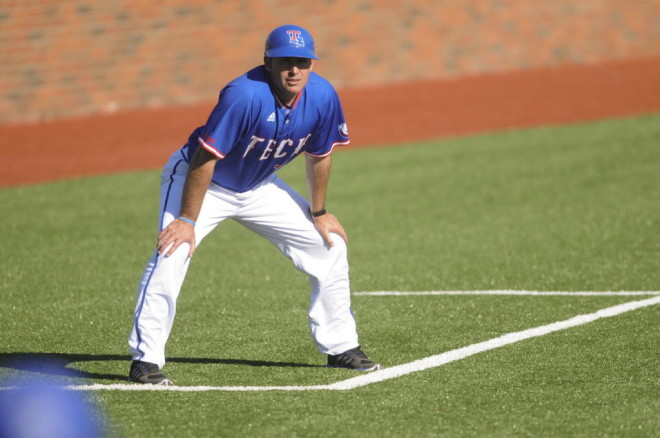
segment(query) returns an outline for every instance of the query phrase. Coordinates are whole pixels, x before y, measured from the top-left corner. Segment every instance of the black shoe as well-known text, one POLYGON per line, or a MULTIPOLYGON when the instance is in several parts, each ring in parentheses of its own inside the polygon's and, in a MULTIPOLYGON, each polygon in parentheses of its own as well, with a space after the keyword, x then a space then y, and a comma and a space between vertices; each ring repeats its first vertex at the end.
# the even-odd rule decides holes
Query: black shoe
POLYGON ((138 383, 159 385, 166 386, 172 386, 173 384, 159 369, 158 365, 151 363, 139 361, 132 361, 129 374, 129 379, 134 382, 138 383))
POLYGON ((373 371, 382 369, 381 365, 369 359, 359 346, 358 347, 337 355, 328 355, 327 367, 334 368, 344 368, 361 371, 373 371))

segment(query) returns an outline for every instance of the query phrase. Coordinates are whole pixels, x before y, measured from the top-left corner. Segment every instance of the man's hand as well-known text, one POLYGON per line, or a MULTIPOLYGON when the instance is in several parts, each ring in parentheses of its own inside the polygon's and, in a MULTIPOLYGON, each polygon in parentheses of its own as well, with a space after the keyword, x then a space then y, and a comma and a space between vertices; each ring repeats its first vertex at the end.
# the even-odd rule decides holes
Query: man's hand
POLYGON ((315 226, 321 235, 323 239, 330 247, 335 246, 330 236, 330 232, 339 235, 347 244, 348 240, 345 230, 336 217, 333 214, 327 213, 321 216, 312 218, 315 226))
POLYGON ((158 252, 161 255, 166 252, 167 257, 171 256, 174 252, 182 243, 189 243, 189 252, 188 256, 192 257, 196 248, 196 243, 194 229, 193 225, 178 219, 173 221, 164 229, 159 233, 157 246, 158 252))

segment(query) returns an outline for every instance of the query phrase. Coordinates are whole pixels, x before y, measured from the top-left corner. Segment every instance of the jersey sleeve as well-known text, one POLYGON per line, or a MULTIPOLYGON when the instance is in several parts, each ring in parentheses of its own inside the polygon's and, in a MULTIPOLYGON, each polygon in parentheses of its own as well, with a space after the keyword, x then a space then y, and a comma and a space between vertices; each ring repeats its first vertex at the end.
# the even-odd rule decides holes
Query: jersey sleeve
POLYGON ((343 112, 339 98, 335 90, 331 88, 328 94, 327 105, 319 107, 321 115, 321 121, 318 128, 308 142, 305 152, 309 155, 323 157, 331 154, 335 146, 342 145, 346 145, 350 143, 347 125, 343 112))
POLYGON ((221 91, 218 102, 209 117, 205 126, 201 129, 200 134, 197 140, 198 144, 216 157, 220 159, 224 158, 237 144, 242 133, 247 129, 249 122, 249 107, 251 99, 249 95, 237 87, 228 86, 221 91))

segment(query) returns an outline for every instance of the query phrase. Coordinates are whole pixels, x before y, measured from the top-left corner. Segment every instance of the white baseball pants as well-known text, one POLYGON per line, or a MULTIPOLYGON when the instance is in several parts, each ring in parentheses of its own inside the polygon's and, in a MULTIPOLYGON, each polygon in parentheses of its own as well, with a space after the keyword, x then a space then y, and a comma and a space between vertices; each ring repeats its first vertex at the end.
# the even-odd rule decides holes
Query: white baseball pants
MULTIPOLYGON (((338 235, 332 234, 334 246, 328 247, 314 226, 310 215, 308 202, 276 176, 272 176, 252 190, 240 193, 229 190, 212 183, 207 191, 195 228, 197 245, 224 219, 233 219, 267 239, 292 261, 297 269, 308 275, 311 287, 311 298, 308 313, 308 321, 312 337, 322 354, 337 354, 359 346, 355 320, 351 310, 349 280, 346 243, 338 235)), ((188 257, 189 245, 183 244, 169 258, 154 252, 148 263, 140 282, 134 316, 134 325, 129 338, 129 346, 134 359, 154 363, 162 368, 165 363, 165 348, 176 314, 176 302, 190 262, 188 257)), ((179 217, 183 187, 189 163, 179 150, 170 159, 163 170, 161 182, 160 230, 179 217)))

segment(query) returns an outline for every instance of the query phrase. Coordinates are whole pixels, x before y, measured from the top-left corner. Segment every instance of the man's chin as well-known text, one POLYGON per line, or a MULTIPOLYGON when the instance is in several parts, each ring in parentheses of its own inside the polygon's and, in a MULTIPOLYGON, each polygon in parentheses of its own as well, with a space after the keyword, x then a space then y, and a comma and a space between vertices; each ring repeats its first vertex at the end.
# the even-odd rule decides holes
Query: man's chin
POLYGON ((295 95, 299 93, 302 89, 303 87, 299 85, 294 85, 296 86, 289 86, 285 87, 286 92, 292 94, 290 95, 295 95))

